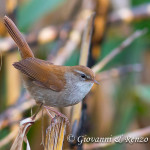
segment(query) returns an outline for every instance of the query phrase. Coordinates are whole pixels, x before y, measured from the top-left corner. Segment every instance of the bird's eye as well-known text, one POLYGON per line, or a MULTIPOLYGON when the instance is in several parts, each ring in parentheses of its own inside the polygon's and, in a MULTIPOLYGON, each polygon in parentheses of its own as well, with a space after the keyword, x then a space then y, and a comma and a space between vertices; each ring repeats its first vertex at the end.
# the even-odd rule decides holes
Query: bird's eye
POLYGON ((81 76, 84 80, 86 78, 85 74, 81 74, 81 76))

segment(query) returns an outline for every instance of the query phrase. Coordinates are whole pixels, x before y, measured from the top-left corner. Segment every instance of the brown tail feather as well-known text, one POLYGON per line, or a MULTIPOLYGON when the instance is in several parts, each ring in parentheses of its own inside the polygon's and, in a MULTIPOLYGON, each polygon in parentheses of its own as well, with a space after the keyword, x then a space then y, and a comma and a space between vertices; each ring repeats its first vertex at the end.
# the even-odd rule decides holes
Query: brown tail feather
POLYGON ((9 19, 6 15, 4 18, 4 23, 6 27, 8 32, 15 42, 19 48, 20 49, 20 53, 23 60, 24 59, 30 57, 34 57, 34 55, 31 50, 29 46, 24 38, 16 26, 11 19, 9 19))

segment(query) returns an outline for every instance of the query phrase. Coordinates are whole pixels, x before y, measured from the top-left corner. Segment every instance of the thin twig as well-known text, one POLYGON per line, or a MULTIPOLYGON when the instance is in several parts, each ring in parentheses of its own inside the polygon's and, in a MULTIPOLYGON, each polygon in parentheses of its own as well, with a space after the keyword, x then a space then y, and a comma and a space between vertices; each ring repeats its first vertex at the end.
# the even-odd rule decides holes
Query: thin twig
POLYGON ((145 30, 139 30, 134 33, 130 36, 124 41, 123 41, 121 45, 113 50, 111 50, 113 51, 109 54, 101 61, 92 68, 93 72, 95 72, 95 73, 101 70, 102 70, 103 67, 109 62, 117 55, 121 52, 134 41, 134 40, 143 35, 147 32, 147 29, 143 29, 145 30))
POLYGON ((0 115, 0 129, 6 128, 5 127, 10 125, 18 121, 20 120, 17 120, 21 118, 16 119, 16 120, 14 119, 16 115, 18 116, 20 114, 24 112, 34 106, 35 106, 35 101, 33 99, 29 99, 31 100, 25 101, 24 102, 20 104, 20 103, 17 105, 9 108, 4 112, 0 115))
POLYGON ((142 65, 140 64, 132 64, 124 66, 123 66, 116 68, 115 68, 101 72, 97 74, 96 75, 96 79, 99 81, 107 80, 112 78, 116 78, 120 76, 125 75, 128 73, 133 72, 141 72, 142 70, 142 65))
POLYGON ((16 128, 11 131, 13 132, 11 132, 4 138, 0 140, 0 148, 4 146, 9 143, 9 142, 15 138, 18 133, 18 129, 20 129, 16 127, 16 128))
POLYGON ((149 126, 147 127, 146 127, 142 129, 137 130, 135 131, 120 135, 113 137, 112 137, 110 142, 106 143, 105 142, 101 143, 94 143, 90 144, 84 143, 83 145, 83 149, 86 150, 96 149, 104 147, 106 147, 119 143, 127 142, 125 143, 129 142, 128 140, 129 138, 134 139, 140 137, 138 138, 143 137, 145 137, 150 135, 150 126, 149 126))
POLYGON ((121 21, 129 23, 135 21, 143 20, 145 19, 149 19, 150 17, 149 9, 150 5, 150 3, 145 3, 147 4, 143 4, 132 8, 131 9, 127 8, 119 9, 118 11, 111 13, 108 19, 108 22, 110 23, 114 23, 123 22, 121 21))
MULTIPOLYGON (((46 27, 42 29, 37 33, 32 33, 28 35, 24 35, 26 40, 29 45, 34 45, 36 43, 43 44, 48 43, 56 39, 58 35, 58 28, 51 26, 47 27, 46 27)), ((16 44, 15 44, 11 38, 5 37, 7 38, 0 39, 0 50, 1 52, 5 52, 10 51, 17 48, 16 44)))
POLYGON ((55 64, 60 65, 61 65, 65 63, 66 59, 70 57, 72 53, 76 50, 79 44, 80 44, 81 38, 82 33, 85 27, 85 23, 87 19, 87 15, 83 15, 83 11, 81 11, 77 16, 74 24, 72 28, 72 31, 71 31, 68 39, 64 46, 61 48, 60 49, 56 57, 50 60, 55 64))
POLYGON ((0 50, 0 72, 2 69, 3 62, 2 57, 2 52, 0 50))

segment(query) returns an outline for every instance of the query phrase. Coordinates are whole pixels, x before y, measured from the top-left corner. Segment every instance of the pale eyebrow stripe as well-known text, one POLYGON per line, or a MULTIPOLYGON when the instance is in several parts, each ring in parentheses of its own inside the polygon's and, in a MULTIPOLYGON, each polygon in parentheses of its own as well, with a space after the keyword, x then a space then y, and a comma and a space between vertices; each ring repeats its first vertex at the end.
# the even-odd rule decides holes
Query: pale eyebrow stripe
POLYGON ((76 72, 80 74, 84 74, 87 78, 87 79, 91 79, 91 77, 87 75, 83 72, 78 70, 73 70, 76 72))
POLYGON ((87 76, 86 74, 81 71, 77 70, 73 70, 76 72, 80 74, 83 74, 87 76))

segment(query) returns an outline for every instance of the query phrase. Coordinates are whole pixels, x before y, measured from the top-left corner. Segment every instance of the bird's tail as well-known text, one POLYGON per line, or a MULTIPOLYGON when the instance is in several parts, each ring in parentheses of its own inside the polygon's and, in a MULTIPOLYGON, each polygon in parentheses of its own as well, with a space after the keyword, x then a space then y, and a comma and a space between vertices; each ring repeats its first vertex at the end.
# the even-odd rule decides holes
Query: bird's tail
POLYGON ((34 57, 34 55, 31 50, 29 46, 24 38, 14 23, 11 19, 6 16, 4 18, 4 23, 8 32, 13 39, 17 45, 20 51, 20 52, 22 59, 24 59, 30 57, 34 57))

